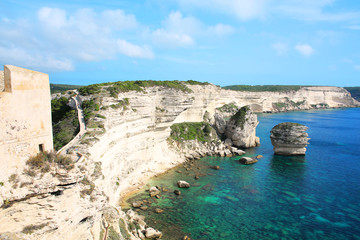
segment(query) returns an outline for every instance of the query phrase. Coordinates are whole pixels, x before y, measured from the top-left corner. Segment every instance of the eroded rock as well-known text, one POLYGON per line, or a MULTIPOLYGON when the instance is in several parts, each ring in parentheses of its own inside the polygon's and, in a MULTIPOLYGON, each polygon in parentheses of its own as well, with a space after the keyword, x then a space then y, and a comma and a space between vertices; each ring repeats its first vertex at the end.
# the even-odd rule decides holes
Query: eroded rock
POLYGON ((274 147, 274 153, 277 155, 305 155, 306 147, 309 143, 308 142, 309 138, 307 132, 306 134, 307 127, 301 124, 288 122, 284 122, 279 124, 272 128, 271 132, 271 136, 270 136, 272 144, 274 147))
POLYGON ((153 239, 157 238, 161 238, 162 237, 162 233, 161 232, 149 227, 149 229, 148 227, 145 231, 145 234, 146 238, 153 239))
POLYGON ((239 159, 239 161, 241 164, 248 165, 253 164, 257 162, 258 162, 258 160, 253 158, 247 157, 241 157, 243 158, 239 159))
POLYGON ((190 186, 191 185, 187 182, 182 180, 179 180, 177 183, 178 187, 181 188, 189 188, 190 186))
POLYGON ((248 148, 258 146, 260 143, 259 139, 256 135, 256 128, 258 124, 257 115, 252 112, 248 106, 244 106, 234 115, 230 119, 227 123, 225 134, 227 138, 231 140, 234 146, 248 148))

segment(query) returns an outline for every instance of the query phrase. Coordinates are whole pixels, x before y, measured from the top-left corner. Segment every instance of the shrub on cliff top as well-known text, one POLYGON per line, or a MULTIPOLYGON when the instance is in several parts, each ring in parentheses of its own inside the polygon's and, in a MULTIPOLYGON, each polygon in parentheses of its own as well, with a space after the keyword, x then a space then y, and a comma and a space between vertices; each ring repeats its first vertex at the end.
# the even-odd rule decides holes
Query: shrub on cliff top
POLYGON ((241 108, 240 108, 237 113, 230 118, 231 121, 235 121, 236 125, 241 126, 242 130, 246 119, 245 118, 246 114, 250 109, 250 107, 249 106, 245 106, 241 108))
POLYGON ((192 140, 197 140, 201 142, 205 142, 211 140, 211 133, 212 129, 209 123, 203 122, 185 122, 183 123, 177 123, 172 125, 171 128, 171 132, 170 137, 175 140, 177 141, 192 140))
POLYGON ((285 123, 281 123, 275 126, 273 129, 285 129, 290 128, 294 126, 305 126, 303 125, 298 123, 290 122, 283 122, 285 123))
POLYGON ((57 156, 55 152, 41 152, 36 155, 31 157, 26 161, 26 165, 28 165, 30 169, 25 172, 29 173, 31 173, 27 175, 33 176, 37 174, 33 174, 38 170, 43 173, 48 172, 49 172, 51 168, 50 165, 52 163, 56 164, 59 167, 63 169, 70 170, 74 168, 74 164, 71 158, 62 155, 58 155, 57 156))

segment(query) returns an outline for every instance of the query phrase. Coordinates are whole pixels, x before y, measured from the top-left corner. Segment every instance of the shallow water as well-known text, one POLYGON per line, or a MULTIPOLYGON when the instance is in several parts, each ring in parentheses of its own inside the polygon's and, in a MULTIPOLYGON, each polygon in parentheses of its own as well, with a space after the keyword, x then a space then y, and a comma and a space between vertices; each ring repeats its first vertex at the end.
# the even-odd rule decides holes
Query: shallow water
POLYGON ((240 165, 236 160, 241 157, 227 158, 207 157, 195 162, 189 171, 182 166, 172 169, 167 173, 151 180, 146 188, 128 201, 151 199, 145 189, 155 185, 164 187, 167 191, 162 193, 160 199, 152 198, 148 210, 139 213, 146 216, 146 222, 165 233, 163 239, 180 239, 187 234, 193 239, 340 239, 360 239, 360 109, 356 109, 347 109, 297 112, 273 114, 260 114, 257 134, 261 140, 261 147, 248 149, 246 156, 264 155, 259 162, 248 166, 240 165), (308 132, 311 139, 305 156, 286 157, 282 156, 274 156, 270 139, 270 131, 273 126, 285 121, 298 122, 309 127, 308 132), (173 192, 177 187, 175 183, 179 180, 185 180, 193 185, 188 189, 181 189, 181 196, 176 196, 173 192), (209 169, 210 165, 217 165, 222 168, 218 170, 209 169), (159 214, 153 212, 156 207, 165 211, 159 214), (200 175, 199 179, 195 181, 194 175, 200 175))

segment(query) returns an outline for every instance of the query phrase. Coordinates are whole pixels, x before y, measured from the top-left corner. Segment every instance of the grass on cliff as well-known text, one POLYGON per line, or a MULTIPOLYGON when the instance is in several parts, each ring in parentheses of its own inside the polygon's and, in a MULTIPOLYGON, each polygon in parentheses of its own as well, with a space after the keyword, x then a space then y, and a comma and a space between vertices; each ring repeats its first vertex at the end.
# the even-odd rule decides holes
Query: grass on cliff
POLYGON ((207 142, 211 140, 211 136, 212 128, 209 124, 210 123, 202 122, 186 122, 182 123, 177 123, 172 125, 171 127, 171 131, 170 138, 171 138, 177 141, 192 140, 197 140, 201 142, 207 142))
POLYGON ((282 92, 297 91, 304 86, 296 85, 233 85, 229 86, 226 86, 222 88, 227 89, 238 91, 260 92, 282 92))
POLYGON ((215 109, 217 110, 224 113, 225 111, 225 113, 229 113, 237 111, 239 109, 235 102, 232 102, 228 104, 225 104, 222 106, 218 108, 215 109))
POLYGON ((281 123, 272 128, 275 129, 284 130, 290 128, 294 126, 305 126, 303 125, 298 123, 290 122, 283 122, 285 123, 281 123))
POLYGON ((50 171, 52 165, 56 165, 58 167, 66 170, 70 170, 74 168, 74 162, 68 157, 62 155, 58 155, 57 156, 55 152, 41 152, 36 155, 29 158, 26 162, 26 164, 29 168, 25 170, 25 173, 30 176, 36 176, 37 172, 45 173, 50 171))
POLYGON ((234 121, 237 126, 241 126, 242 130, 243 129, 245 121, 246 121, 246 117, 245 119, 246 114, 250 109, 250 107, 249 106, 245 106, 241 108, 237 111, 237 113, 233 115, 230 119, 230 121, 234 121))
POLYGON ((132 91, 140 92, 144 92, 144 89, 148 87, 159 86, 173 89, 177 89, 183 92, 192 92, 191 89, 186 86, 186 84, 193 85, 207 85, 210 83, 204 82, 198 82, 193 80, 189 80, 185 82, 176 80, 172 81, 166 81, 144 80, 139 80, 135 81, 122 81, 110 83, 92 84, 94 85, 85 86, 78 89, 80 94, 86 96, 93 94, 99 93, 103 90, 107 91, 112 97, 117 97, 119 93, 127 92, 132 91))
POLYGON ((65 97, 62 97, 58 99, 53 99, 51 102, 52 119, 53 135, 53 140, 54 148, 57 150, 61 149, 65 145, 73 139, 79 131, 79 124, 78 120, 77 111, 68 106, 69 99, 65 97))
POLYGON ((83 87, 82 85, 74 85, 58 84, 50 84, 50 88, 51 94, 56 93, 65 92, 65 91, 77 89, 83 87))

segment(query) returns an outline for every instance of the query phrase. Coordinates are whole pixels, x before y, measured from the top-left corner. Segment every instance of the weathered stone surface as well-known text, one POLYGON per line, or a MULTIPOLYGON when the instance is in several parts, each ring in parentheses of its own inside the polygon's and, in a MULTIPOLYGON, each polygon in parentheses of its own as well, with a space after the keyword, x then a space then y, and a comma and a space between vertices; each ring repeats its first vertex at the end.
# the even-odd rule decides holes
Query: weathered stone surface
POLYGON ((270 136, 272 144, 274 147, 274 153, 277 155, 305 155, 306 150, 306 146, 309 144, 308 141, 309 140, 308 135, 305 131, 309 128, 305 126, 297 123, 285 122, 277 125, 271 130, 271 136, 270 136))
POLYGON ((132 205, 134 208, 138 208, 142 206, 143 202, 141 201, 135 201, 137 202, 133 202, 132 205))
POLYGON ((215 122, 215 126, 218 133, 223 134, 225 133, 226 126, 226 122, 222 116, 223 115, 221 115, 217 113, 214 116, 215 122))
POLYGON ((238 161, 242 164, 247 165, 253 164, 259 161, 256 159, 255 159, 248 157, 243 157, 238 161))
POLYGON ((152 187, 149 189, 149 193, 151 197, 153 197, 159 194, 160 194, 160 190, 156 187, 154 187, 156 186, 152 187))
POLYGON ((156 230, 152 228, 148 228, 144 231, 146 231, 145 234, 146 238, 154 239, 156 238, 160 238, 162 237, 162 233, 161 232, 156 230))
POLYGON ((258 124, 257 115, 252 112, 248 106, 243 106, 227 123, 225 133, 226 137, 231 140, 234 146, 247 148, 254 147, 259 145, 259 139, 256 135, 256 128, 258 124))
POLYGON ((189 188, 190 186, 190 184, 188 182, 181 180, 177 182, 178 187, 181 188, 189 188))
POLYGON ((181 191, 178 190, 174 190, 174 194, 177 195, 181 195, 181 191))

